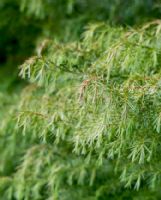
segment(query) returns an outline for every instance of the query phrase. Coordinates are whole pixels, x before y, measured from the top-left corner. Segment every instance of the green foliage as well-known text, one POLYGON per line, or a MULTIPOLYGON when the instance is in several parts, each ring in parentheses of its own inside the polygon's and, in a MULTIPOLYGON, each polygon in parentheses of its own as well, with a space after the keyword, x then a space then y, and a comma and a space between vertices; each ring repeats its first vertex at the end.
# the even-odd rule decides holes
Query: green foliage
POLYGON ((7 33, 8 28, 14 29, 14 33, 10 38, 17 38, 18 44, 22 39, 22 45, 13 44, 13 48, 18 47, 17 52, 8 51, 8 44, 9 33, 1 39, 4 43, 6 60, 5 65, 7 70, 1 70, 0 75, 2 82, 0 89, 0 150, 1 154, 0 161, 0 199, 5 200, 96 200, 117 199, 140 200, 144 199, 151 200, 156 200, 161 198, 160 188, 161 182, 160 164, 161 136, 161 72, 160 68, 161 62, 161 20, 155 20, 135 26, 139 23, 158 17, 160 10, 159 1, 133 1, 133 3, 122 3, 125 1, 69 0, 51 1, 33 0, 25 1, 3 0, 0 4, 3 16, 8 15, 6 19, 0 21, 0 31, 7 33), (16 72, 11 78, 8 69, 12 68, 12 63, 18 63, 32 52, 34 44, 37 44, 35 55, 26 60, 19 68, 19 76, 26 81, 22 82, 16 78, 16 72), (18 20, 16 25, 9 13, 15 12, 14 7, 18 8, 18 14, 12 14, 18 20), (124 23, 135 24, 133 27, 124 27, 124 23), (18 38, 18 32, 23 26, 23 30, 18 38), (9 26, 7 20, 11 20, 14 23, 9 26), (17 59, 12 55, 25 57, 17 59), (27 46, 30 39, 31 45, 27 46))
MULTIPOLYGON (((29 59, 21 66, 20 75, 24 78, 28 78, 32 83, 22 92, 17 109, 17 125, 15 130, 22 132, 24 141, 29 143, 31 137, 31 146, 24 155, 23 160, 13 177, 12 183, 8 189, 16 199, 104 199, 108 198, 117 199, 119 194, 124 198, 123 188, 130 187, 143 191, 149 187, 156 191, 160 185, 160 164, 158 152, 160 151, 160 70, 160 58, 161 23, 158 19, 137 29, 114 28, 103 23, 89 25, 80 41, 63 44, 55 41, 46 40, 38 49, 38 55, 29 59)), ((135 192, 134 197, 141 199, 139 192, 135 192)), ((127 198, 131 198, 131 192, 126 190, 127 198)), ((154 199, 160 194, 156 193, 154 199)))
POLYGON ((39 37, 56 38, 66 41, 77 38, 78 35, 83 31, 83 27, 89 22, 107 20, 112 24, 127 24, 132 25, 143 21, 147 21, 147 18, 151 19, 160 17, 161 10, 160 1, 158 0, 137 0, 124 2, 126 1, 122 0, 50 0, 1 0, 0 5, 0 47, 1 63, 9 62, 13 62, 16 64, 24 61, 24 59, 32 53, 33 48, 39 37))

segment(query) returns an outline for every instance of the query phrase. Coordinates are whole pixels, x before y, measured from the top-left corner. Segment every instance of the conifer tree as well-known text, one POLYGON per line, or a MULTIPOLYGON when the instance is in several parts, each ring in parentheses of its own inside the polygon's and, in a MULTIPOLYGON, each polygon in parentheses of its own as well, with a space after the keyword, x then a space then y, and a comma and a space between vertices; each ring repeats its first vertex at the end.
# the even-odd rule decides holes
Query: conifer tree
POLYGON ((0 200, 98 200, 139 199, 156 200, 161 198, 160 190, 161 180, 160 166, 161 132, 161 73, 160 69, 161 61, 160 57, 161 47, 161 20, 159 19, 160 1, 136 1, 129 3, 120 0, 112 1, 106 1, 74 0, 48 1, 36 0, 23 1, 4 0, 0 3, 2 14, 6 12, 5 7, 14 11, 13 7, 18 8, 18 14, 21 19, 17 25, 13 22, 15 29, 15 35, 23 27, 25 31, 17 40, 16 44, 12 41, 8 43, 10 35, 7 34, 9 17, 0 22, 0 32, 6 32, 6 36, 2 40, 5 47, 3 67, 0 78, 3 84, 0 88, 0 153, 0 200), (6 75, 6 70, 13 67, 13 60, 16 64, 25 59, 18 69, 21 81, 15 76, 6 75), (19 47, 18 52, 8 51, 8 46, 19 47), (11 55, 21 56, 17 61, 11 55), (27 40, 26 30, 30 33, 27 40), (32 40, 30 44, 28 47, 28 39, 32 40), (27 26, 32 24, 32 30, 27 26), (21 40, 25 43, 21 46, 21 40), (35 50, 32 49, 35 43, 35 50))

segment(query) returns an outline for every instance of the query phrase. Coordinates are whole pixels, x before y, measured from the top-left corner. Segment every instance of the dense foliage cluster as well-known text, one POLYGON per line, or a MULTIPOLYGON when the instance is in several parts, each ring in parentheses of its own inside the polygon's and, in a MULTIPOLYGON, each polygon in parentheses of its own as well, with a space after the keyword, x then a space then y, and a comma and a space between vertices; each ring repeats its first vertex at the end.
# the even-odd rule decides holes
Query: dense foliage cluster
POLYGON ((0 92, 0 200, 105 200, 109 199, 156 200, 161 198, 160 188, 161 184, 160 160, 161 140, 161 72, 160 68, 161 62, 161 20, 154 18, 159 18, 160 10, 160 1, 147 0, 136 0, 132 3, 125 3, 121 0, 112 1, 108 0, 58 0, 35 1, 31 0, 3 0, 0 4, 1 15, 7 18, 0 21, 0 33, 7 33, 2 39, 2 61, 3 67, 0 74, 1 85, 0 92), (17 78, 16 70, 12 77, 8 71, 23 60, 25 61, 19 68, 19 75, 22 81, 17 78), (11 15, 7 16, 8 12, 18 19, 17 25, 11 15), (6 32, 13 29, 12 35, 6 32), (125 26, 125 24, 133 25, 133 27, 125 26), (18 33, 23 26, 23 32, 18 33), (13 22, 9 27, 9 21, 13 22), (35 52, 32 51, 35 44, 35 52), (18 9, 17 14, 13 12, 18 9), (32 54, 30 58, 25 57, 32 54))

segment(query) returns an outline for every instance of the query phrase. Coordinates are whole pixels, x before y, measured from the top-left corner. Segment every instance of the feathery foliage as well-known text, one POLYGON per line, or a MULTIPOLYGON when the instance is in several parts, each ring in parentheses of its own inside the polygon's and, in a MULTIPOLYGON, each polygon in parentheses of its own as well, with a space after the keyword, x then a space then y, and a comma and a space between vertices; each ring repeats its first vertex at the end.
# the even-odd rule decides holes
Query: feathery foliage
MULTIPOLYGON (((14 1, 20 9, 20 15, 31 20, 35 29, 37 20, 43 24, 37 30, 41 29, 41 33, 34 33, 35 39, 32 44, 37 43, 35 54, 24 62, 19 69, 19 76, 27 82, 16 83, 17 78, 10 78, 4 79, 3 84, 0 88, 0 106, 1 110, 0 117, 0 149, 1 153, 0 164, 0 199, 9 200, 73 200, 140 199, 155 200, 161 198, 160 190, 161 180, 160 165, 161 135, 161 72, 160 68, 161 62, 161 20, 155 20, 132 27, 125 27, 117 23, 139 23, 142 16, 146 17, 149 11, 148 18, 155 18, 159 13, 159 2, 155 1, 134 1, 134 4, 121 4, 122 1, 106 1, 99 2, 95 0, 96 4, 92 4, 90 0, 85 1, 55 1, 27 1, 14 1), (56 24, 57 30, 52 27, 53 20, 56 24), (136 15, 144 7, 137 20, 136 15), (126 13, 121 14, 121 10, 126 8, 126 13), (156 16, 152 12, 157 9, 156 16), (110 22, 104 22, 108 18, 110 22), (48 18, 49 24, 45 23, 48 18), (59 15, 59 20, 55 21, 59 15), (65 31, 61 31, 63 26, 65 31), (77 21, 74 17, 78 16, 77 21), (108 10, 112 11, 107 14, 108 10), (15 88, 13 91, 12 84, 15 88), (120 10, 120 14, 116 11, 120 10)), ((30 48, 26 55, 31 54, 30 48)), ((10 5, 14 2, 7 0, 10 5)))

